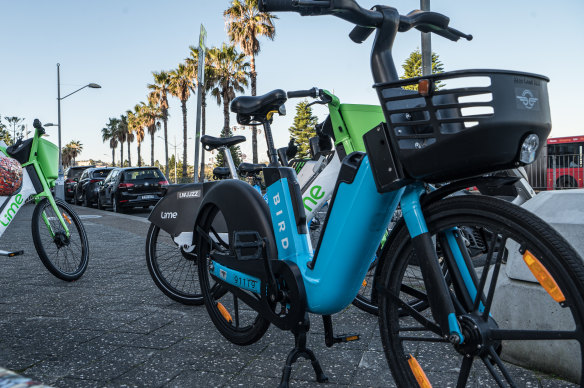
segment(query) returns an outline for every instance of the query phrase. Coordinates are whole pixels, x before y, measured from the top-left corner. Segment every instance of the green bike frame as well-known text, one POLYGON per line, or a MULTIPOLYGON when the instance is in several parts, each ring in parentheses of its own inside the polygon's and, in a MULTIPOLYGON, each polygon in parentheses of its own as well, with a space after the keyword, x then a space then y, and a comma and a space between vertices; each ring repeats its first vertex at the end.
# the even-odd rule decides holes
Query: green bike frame
MULTIPOLYGON (((70 220, 66 221, 60 212, 50 190, 55 184, 57 167, 56 158, 58 158, 58 148, 53 144, 42 138, 45 130, 41 127, 36 129, 33 138, 23 142, 24 149, 30 146, 30 151, 26 162, 22 163, 23 171, 23 182, 21 187, 18 192, 9 197, 0 197, 0 237, 14 218, 23 203, 30 197, 38 204, 42 200, 46 198, 57 216, 62 227, 68 237, 71 235, 67 224, 70 220)), ((53 238, 54 232, 48 219, 44 212, 42 218, 53 238)), ((14 157, 14 155, 10 155, 6 147, 0 146, 0 152, 9 157, 14 157)))

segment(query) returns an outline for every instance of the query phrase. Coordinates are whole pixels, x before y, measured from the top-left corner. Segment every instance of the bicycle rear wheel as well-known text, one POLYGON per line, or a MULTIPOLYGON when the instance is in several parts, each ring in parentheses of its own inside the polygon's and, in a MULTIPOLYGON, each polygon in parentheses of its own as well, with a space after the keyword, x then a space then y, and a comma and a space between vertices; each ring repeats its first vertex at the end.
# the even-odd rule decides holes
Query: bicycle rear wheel
POLYGON ((211 258, 209 256, 213 249, 228 252, 232 249, 229 238, 226 234, 218 233, 214 227, 218 223, 224 218, 218 207, 212 206, 206 209, 201 221, 202 229, 197 232, 201 234, 197 244, 198 266, 201 289, 207 311, 215 326, 223 336, 231 342, 238 345, 248 345, 256 342, 263 336, 270 325, 269 321, 265 319, 224 286, 219 283, 210 273, 211 258), (212 247, 210 241, 213 241, 212 247))
POLYGON ((410 308, 405 316, 402 310, 411 300, 427 300, 425 287, 420 275, 419 265, 406 228, 401 229, 387 252, 380 277, 383 292, 379 296, 379 322, 384 351, 396 383, 401 387, 417 386, 427 382, 436 386, 464 386, 476 384, 490 386, 523 386, 535 370, 557 374, 583 386, 582 370, 584 361, 584 268, 582 260, 569 244, 553 229, 531 213, 503 201, 486 197, 455 197, 434 203, 423 211, 441 261, 447 268, 452 299, 465 341, 455 346, 442 336, 429 308, 420 313, 410 308), (466 249, 471 245, 464 236, 461 250, 468 252, 467 268, 480 302, 465 295, 466 286, 462 277, 456 276, 456 267, 449 258, 450 246, 442 237, 453 231, 468 235, 469 231, 483 243, 483 249, 466 249), (513 280, 505 276, 521 267, 524 274, 532 274, 525 262, 536 268, 541 277, 540 283, 513 280), (517 299, 518 289, 529 293, 528 299, 517 299), (561 353, 574 362, 571 368, 560 357, 561 353))
POLYGON ((151 223, 146 240, 146 262, 151 276, 155 284, 165 295, 178 302, 188 305, 203 305, 203 300, 198 277, 197 262, 197 257, 195 253, 184 252, 181 247, 178 246, 170 235, 155 225, 151 223))
POLYGON ((44 198, 36 205, 32 218, 32 232, 35 248, 42 262, 51 273, 58 278, 67 281, 73 281, 79 279, 87 269, 89 254, 89 248, 86 233, 83 225, 77 214, 65 202, 56 199, 57 209, 67 224, 69 237, 66 233, 48 199, 44 198))

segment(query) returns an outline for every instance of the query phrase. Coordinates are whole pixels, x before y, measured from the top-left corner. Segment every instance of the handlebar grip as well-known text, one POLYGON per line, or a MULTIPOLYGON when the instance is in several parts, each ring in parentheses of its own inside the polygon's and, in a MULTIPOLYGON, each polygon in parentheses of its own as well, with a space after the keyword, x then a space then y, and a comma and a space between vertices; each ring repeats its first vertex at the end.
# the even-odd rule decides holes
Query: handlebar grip
POLYGON ((293 4, 293 0, 259 0, 258 4, 258 8, 260 12, 283 12, 298 11, 298 8, 293 4))
POLYGON ((303 90, 291 91, 287 92, 287 97, 289 98, 293 98, 310 97, 314 98, 318 97, 320 93, 318 88, 314 87, 314 88, 307 90, 303 90))
POLYGON ((375 30, 375 28, 359 26, 355 26, 350 33, 349 36, 352 41, 356 43, 361 43, 365 41, 375 30))
POLYGON ((452 28, 449 27, 445 30, 437 30, 431 31, 434 33, 448 39, 452 41, 458 41, 461 37, 466 39, 470 41, 470 40, 474 39, 472 35, 468 35, 461 32, 452 28))

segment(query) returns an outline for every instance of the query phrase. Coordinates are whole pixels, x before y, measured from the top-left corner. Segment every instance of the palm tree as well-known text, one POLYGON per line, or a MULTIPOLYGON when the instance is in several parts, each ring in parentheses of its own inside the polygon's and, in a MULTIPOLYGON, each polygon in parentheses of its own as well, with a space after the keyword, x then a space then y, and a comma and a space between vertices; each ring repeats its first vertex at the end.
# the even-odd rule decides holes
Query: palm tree
POLYGON ((140 168, 142 162, 141 153, 141 143, 144 139, 145 135, 144 131, 143 118, 141 114, 141 104, 136 104, 133 111, 127 111, 127 117, 129 129, 134 135, 137 142, 138 161, 138 165, 140 168))
POLYGON ((195 74, 192 67, 184 64, 179 64, 178 68, 169 72, 169 93, 177 98, 181 101, 181 105, 183 117, 183 169, 183 177, 187 176, 187 111, 186 102, 190 96, 192 90, 194 86, 195 74))
POLYGON ((154 166, 154 145, 155 135, 156 131, 160 129, 160 122, 158 121, 162 116, 162 112, 160 107, 154 104, 151 100, 147 106, 144 102, 140 102, 140 114, 143 120, 142 123, 147 129, 148 133, 151 137, 151 166, 154 166))
MULTIPOLYGON (((234 46, 223 43, 221 48, 215 48, 209 51, 211 59, 215 69, 216 86, 212 89, 211 93, 217 100, 219 106, 223 101, 224 119, 224 127, 221 133, 221 137, 226 137, 231 136, 229 109, 229 104, 235 97, 235 92, 243 92, 244 86, 248 85, 249 72, 247 70, 250 64, 246 60, 245 54, 237 52, 234 46)), ((240 152, 238 146, 230 147, 235 163, 239 164, 240 160, 239 156, 240 152)))
POLYGON ((105 126, 107 127, 102 128, 102 138, 103 142, 109 141, 110 148, 112 149, 112 166, 115 166, 115 148, 117 148, 118 142, 117 138, 115 137, 115 133, 114 128, 111 127, 110 123, 109 123, 105 126))
POLYGON ((129 130, 128 131, 126 140, 127 144, 128 161, 128 165, 131 167, 132 166, 131 157, 130 143, 131 143, 134 141, 135 137, 134 133, 129 130))
POLYGON ((70 165, 74 165, 75 163, 75 158, 80 154, 83 149, 83 145, 78 140, 76 141, 71 141, 67 144, 65 146, 63 149, 62 156, 62 160, 63 158, 63 153, 65 153, 67 158, 67 163, 63 162, 63 164, 70 165))
MULTIPOLYGON (((216 49, 214 47, 205 51, 204 88, 202 96, 201 118, 201 136, 204 136, 206 132, 206 93, 215 87, 217 81, 213 62, 209 52, 216 49)), ((196 68, 198 67, 199 49, 193 46, 190 46, 190 57, 186 58, 187 65, 196 68)), ((204 181, 204 162, 205 158, 204 155, 205 151, 203 147, 201 150, 201 155, 200 182, 204 181)))
MULTIPOLYGON (((127 116, 126 116, 122 114, 118 120, 118 131, 120 132, 119 136, 121 140, 122 137, 124 139, 119 141, 121 142, 128 141, 129 131, 127 119, 127 116)), ((124 163, 123 160, 123 156, 120 161, 121 165, 122 168, 124 163)), ((130 150, 128 145, 128 155, 130 150)), ((123 144, 122 147, 121 151, 123 151, 123 144)))
POLYGON ((126 141, 127 131, 127 126, 125 129, 121 124, 120 119, 116 118, 110 118, 108 125, 111 125, 114 129, 114 136, 120 145, 120 166, 123 167, 123 158, 124 142, 126 141))
MULTIPOLYGON (((256 96, 256 81, 257 75, 255 65, 255 55, 259 53, 260 49, 260 45, 257 37, 264 36, 272 40, 275 38, 275 28, 273 22, 278 17, 268 13, 259 12, 258 7, 258 0, 233 0, 231 6, 223 13, 226 19, 227 31, 230 38, 231 42, 238 44, 244 53, 250 57, 251 77, 251 90, 252 96, 256 96)), ((258 163, 257 140, 257 130, 255 126, 252 129, 252 145, 253 163, 258 163)))
POLYGON ((158 73, 153 71, 154 84, 148 84, 147 86, 151 91, 149 95, 149 101, 152 101, 161 108, 162 120, 164 124, 165 159, 165 171, 167 178, 169 173, 168 148, 168 131, 167 126, 169 114, 168 113, 169 76, 167 72, 163 71, 158 73))

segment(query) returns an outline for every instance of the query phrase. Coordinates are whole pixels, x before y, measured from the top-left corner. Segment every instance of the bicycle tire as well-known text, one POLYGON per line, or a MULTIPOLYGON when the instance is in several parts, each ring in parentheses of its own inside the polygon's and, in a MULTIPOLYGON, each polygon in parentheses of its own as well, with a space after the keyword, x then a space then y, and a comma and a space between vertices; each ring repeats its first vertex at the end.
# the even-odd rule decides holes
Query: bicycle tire
MULTIPOLYGON (((247 306, 224 287, 214 281, 209 273, 209 254, 211 250, 207 239, 199 236, 197 243, 199 279, 206 309, 214 325, 223 336, 231 342, 238 345, 249 345, 258 341, 265 333, 271 323, 254 310, 247 306), (232 305, 233 318, 226 305, 232 305), (240 309, 241 304, 245 305, 245 309, 240 309)), ((217 247, 221 246, 224 250, 231 249, 229 242, 225 242, 212 228, 215 219, 222 216, 219 209, 212 204, 206 208, 199 223, 202 227, 199 232, 215 239, 217 247)))
POLYGON ((169 234, 161 230, 156 224, 151 224, 146 239, 146 263, 150 274, 157 287, 168 297, 180 303, 187 305, 201 305, 204 303, 199 284, 196 254, 191 254, 183 253, 182 248, 177 245, 169 234))
POLYGON ((89 247, 86 233, 83 225, 76 212, 63 201, 56 199, 55 201, 60 212, 68 223, 71 236, 67 237, 48 199, 44 198, 36 205, 32 218, 32 232, 34 245, 41 261, 52 274, 61 280, 70 281, 78 280, 87 269, 89 256, 89 247), (43 212, 47 215, 47 220, 55 233, 53 238, 42 217, 43 212))
MULTIPOLYGON (((507 262, 503 260, 509 255, 531 252, 552 276, 565 297, 562 307, 541 290, 540 303, 550 303, 555 309, 554 314, 564 313, 568 321, 567 326, 576 328, 557 346, 571 346, 570 351, 580 352, 580 362, 584 363, 584 267, 582 260, 566 240, 552 228, 536 216, 523 209, 498 199, 474 196, 449 198, 430 205, 424 212, 429 231, 435 237, 442 231, 451 231, 454 226, 470 225, 485 236, 485 249, 495 263, 499 263, 500 269, 497 273, 493 264, 486 269, 484 295, 494 292, 491 301, 485 297, 482 307, 488 309, 486 313, 466 307, 456 288, 456 278, 452 277, 451 298, 458 308, 457 315, 467 342, 457 347, 436 334, 426 337, 433 318, 429 308, 419 315, 429 321, 412 318, 413 314, 400 317, 398 306, 408 299, 408 293, 419 298, 426 292, 423 283, 407 289, 402 286, 408 282, 404 276, 411 269, 408 263, 414 255, 408 254, 412 251, 411 240, 405 227, 401 229, 387 252, 380 278, 382 289, 379 299, 379 322, 382 342, 386 358, 398 387, 411 387, 419 384, 412 370, 429 372, 424 377, 438 386, 471 384, 469 377, 491 386, 504 382, 517 385, 513 379, 522 374, 515 370, 509 374, 509 364, 499 356, 513 357, 512 348, 518 343, 509 337, 509 333, 500 335, 503 340, 495 340, 491 334, 497 328, 517 330, 524 335, 522 346, 529 341, 527 329, 534 330, 529 334, 532 340, 540 340, 551 333, 533 326, 538 320, 516 313, 513 319, 497 320, 498 309, 504 306, 511 310, 513 293, 508 294, 505 300, 497 299, 497 289, 501 289, 500 274, 505 272, 507 262), (473 318, 477 323, 473 326, 468 324, 473 318), (412 321, 423 324, 412 326, 412 321), (496 310, 490 309, 493 302, 496 310)), ((546 369, 543 364, 536 365, 535 357, 530 356, 531 365, 523 365, 528 369, 546 369)), ((470 267, 480 279, 479 272, 485 273, 486 264, 470 267)), ((547 353, 551 340, 546 339, 542 350, 547 353)), ((579 382, 583 387, 584 379, 580 372, 579 382)), ((530 297, 530 303, 536 303, 534 297, 530 297)), ((539 309, 535 314, 540 314, 546 309, 539 309)), ((526 362, 516 358, 513 362, 526 362)), ((570 353, 577 360, 579 355, 570 353)), ((568 331, 563 324, 561 330, 568 331)))

